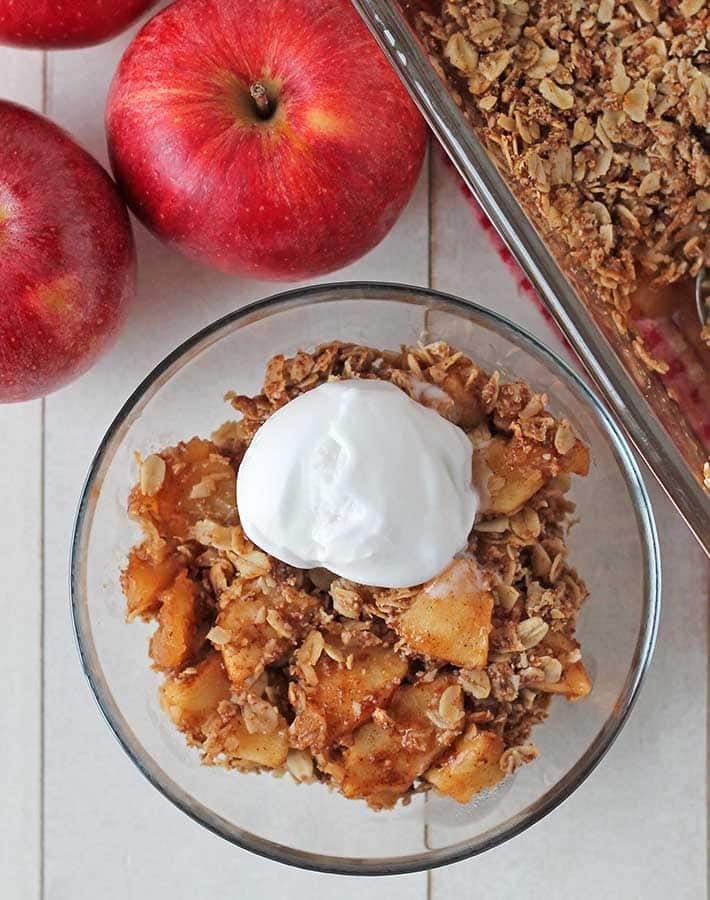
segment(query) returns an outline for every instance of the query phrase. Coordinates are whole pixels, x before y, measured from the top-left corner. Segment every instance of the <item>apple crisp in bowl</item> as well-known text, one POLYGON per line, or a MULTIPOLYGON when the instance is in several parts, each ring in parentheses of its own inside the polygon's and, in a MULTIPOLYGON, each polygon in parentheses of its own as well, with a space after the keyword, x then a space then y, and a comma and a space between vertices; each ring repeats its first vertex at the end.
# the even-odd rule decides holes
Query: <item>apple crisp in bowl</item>
POLYGON ((504 382, 443 341, 388 352, 336 341, 290 358, 278 355, 268 362, 263 390, 256 396, 227 395, 242 417, 224 424, 207 440, 196 437, 141 460, 139 481, 129 496, 128 513, 142 528, 144 539, 131 550, 122 581, 129 616, 158 622, 148 648, 153 667, 166 675, 160 689, 161 706, 206 763, 244 771, 288 772, 298 782, 320 781, 379 810, 430 788, 463 804, 538 755, 529 733, 545 717, 553 693, 575 702, 592 690, 575 635, 576 619, 588 590, 567 556, 566 533, 575 505, 566 497, 572 475, 587 475, 590 454, 567 420, 556 420, 546 409, 547 398, 520 382, 504 382), (481 507, 465 551, 427 584, 386 589, 354 583, 323 569, 296 569, 263 552, 244 535, 235 499, 236 477, 245 452, 261 425, 287 402, 327 381, 380 378, 393 384, 464 430, 471 441, 472 471, 483 473, 481 507))
MULTIPOLYGON (((388 284, 346 283, 295 290, 238 310, 191 338, 157 366, 126 403, 102 440, 82 495, 71 561, 72 609, 82 664, 104 716, 133 763, 164 796, 203 826, 240 847, 298 867, 349 874, 390 874, 416 871, 469 857, 506 841, 550 812, 586 779, 624 724, 652 654, 659 607, 658 550, 650 504, 629 446, 594 395, 562 361, 517 326, 472 303, 433 291, 388 284), (445 561, 409 589, 377 588, 375 575, 333 574, 341 564, 291 567, 253 531, 240 486, 266 430, 328 392, 388 395, 455 436, 460 452, 477 458, 478 518, 458 516, 462 537, 445 561), (242 415, 225 427, 224 394, 242 415), (403 343, 411 352, 376 353, 361 347, 398 348, 403 343), (239 770, 284 773, 282 778, 239 774, 239 770), (136 453, 142 456, 136 485, 136 453)), ((425 554, 421 539, 441 515, 417 519, 416 504, 401 503, 412 512, 403 528, 420 564, 425 554)), ((398 490, 387 515, 400 507, 398 490)))

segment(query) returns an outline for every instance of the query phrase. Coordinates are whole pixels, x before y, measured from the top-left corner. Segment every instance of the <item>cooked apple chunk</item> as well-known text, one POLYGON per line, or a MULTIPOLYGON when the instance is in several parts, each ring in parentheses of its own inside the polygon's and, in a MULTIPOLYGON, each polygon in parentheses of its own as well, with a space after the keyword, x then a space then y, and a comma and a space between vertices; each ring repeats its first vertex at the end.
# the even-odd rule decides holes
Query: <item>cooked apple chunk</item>
POLYGON ((266 705, 274 714, 266 719, 268 727, 254 727, 252 720, 247 720, 245 714, 235 705, 224 704, 221 708, 222 715, 211 720, 206 741, 203 748, 203 760, 209 764, 217 763, 245 771, 267 768, 272 769, 281 767, 285 764, 288 752, 288 727, 284 718, 276 713, 275 709, 266 705))
POLYGON ((563 695, 570 701, 575 701, 588 695, 592 689, 592 682, 580 658, 579 643, 575 638, 561 631, 551 631, 545 636, 544 645, 561 664, 562 672, 560 679, 555 682, 547 681, 543 684, 535 685, 535 688, 544 692, 563 695))
POLYGON ((467 668, 480 668, 486 665, 488 654, 488 637, 491 630, 491 619, 494 601, 486 581, 472 559, 456 559, 445 571, 430 582, 416 595, 412 604, 392 625, 412 649, 419 653, 467 668))
POLYGON ((258 677, 265 667, 286 655, 309 629, 311 620, 319 605, 316 597, 285 584, 266 592, 257 589, 244 593, 238 583, 234 588, 223 593, 222 598, 226 602, 216 621, 217 635, 213 635, 214 642, 221 650, 226 670, 235 689, 241 688, 249 678, 258 677))
POLYGON ((166 544, 160 547, 156 556, 145 543, 131 549, 126 567, 121 574, 121 585, 127 601, 126 621, 130 621, 137 617, 146 620, 152 618, 160 607, 160 596, 174 581, 180 572, 185 570, 184 561, 180 555, 170 551, 166 544))
POLYGON ((196 741, 204 740, 204 728, 211 717, 216 714, 219 703, 229 698, 231 693, 231 686, 219 653, 212 652, 196 666, 184 670, 179 674, 167 678, 160 689, 160 704, 178 728, 196 741))
POLYGON ((141 478, 129 495, 129 515, 146 529, 155 528, 162 539, 187 541, 191 538, 194 525, 200 520, 209 520, 222 525, 234 525, 237 521, 235 492, 236 474, 228 458, 222 455, 210 441, 192 437, 191 440, 148 457, 141 462, 141 478))
POLYGON ((158 627, 150 641, 149 654, 156 669, 166 670, 176 668, 185 664, 194 652, 198 629, 198 607, 199 589, 196 583, 189 578, 187 571, 183 570, 177 577, 171 587, 164 591, 159 598, 160 608, 157 614, 158 627))
POLYGON ((509 439, 497 436, 474 453, 474 469, 480 472, 489 471, 487 497, 481 510, 483 515, 510 515, 518 510, 546 483, 561 472, 586 475, 589 469, 589 452, 587 447, 573 437, 571 446, 565 454, 558 453, 553 444, 532 443, 515 436, 509 439))
POLYGON ((467 379, 466 374, 453 369, 447 372, 440 386, 453 401, 453 409, 450 414, 450 419, 463 428, 471 428, 480 423, 484 416, 483 406, 479 396, 467 386, 467 379))
POLYGON ((453 676, 440 676, 429 683, 419 682, 398 687, 384 713, 356 730, 353 736, 353 744, 344 752, 338 773, 341 790, 346 797, 365 799, 370 806, 377 809, 392 807, 441 752, 449 746, 460 732, 464 719, 464 712, 461 688, 456 685, 453 676))
POLYGON ((498 764, 504 750, 503 739, 491 731, 477 730, 474 726, 471 730, 458 739, 444 761, 428 770, 424 776, 442 794, 451 797, 461 804, 466 804, 481 790, 492 787, 502 779, 504 774, 498 764))
POLYGON ((296 703, 297 715, 291 727, 292 743, 297 748, 317 751, 333 745, 341 738, 369 719, 376 708, 387 703, 408 670, 407 662, 389 646, 382 643, 353 647, 329 638, 318 658, 312 665, 296 665, 297 694, 300 699, 296 703))
POLYGON ((286 763, 288 751, 288 732, 285 720, 282 721, 278 730, 270 734, 250 733, 242 721, 235 717, 222 730, 220 734, 223 739, 222 751, 230 761, 249 763, 260 768, 279 768, 286 763))
POLYGON ((576 701, 588 695, 592 688, 592 682, 582 662, 576 661, 565 668, 559 681, 550 683, 543 683, 535 685, 536 689, 544 692, 563 695, 570 701, 576 701))

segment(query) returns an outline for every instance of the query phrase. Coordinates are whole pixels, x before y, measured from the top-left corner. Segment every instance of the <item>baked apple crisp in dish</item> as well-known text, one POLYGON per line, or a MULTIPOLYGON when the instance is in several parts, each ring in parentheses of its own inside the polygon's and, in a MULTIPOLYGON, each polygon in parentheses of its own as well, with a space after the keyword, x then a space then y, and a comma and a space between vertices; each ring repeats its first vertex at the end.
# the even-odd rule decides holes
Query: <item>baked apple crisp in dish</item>
POLYGON ((240 417, 223 425, 209 438, 193 437, 139 460, 140 476, 128 499, 128 515, 142 527, 143 540, 131 549, 122 577, 128 618, 156 622, 148 650, 153 668, 164 675, 158 694, 164 712, 208 765, 288 776, 301 783, 319 782, 379 810, 429 789, 463 804, 539 756, 530 731, 545 719, 553 694, 577 702, 592 690, 574 629, 588 590, 568 555, 566 536, 576 509, 567 495, 572 478, 589 473, 589 450, 568 421, 547 412, 547 398, 521 382, 506 381, 441 340, 388 351, 338 341, 269 361, 261 393, 226 397, 240 417), (407 478, 420 479, 422 470, 407 471, 406 444, 416 442, 418 466, 426 452, 449 452, 444 479, 434 466, 426 471, 419 505, 403 494, 407 478), (324 417, 332 403, 339 403, 330 432, 350 439, 340 457, 315 438, 324 422, 312 419, 299 431, 293 416, 307 402, 324 417), (326 481, 326 517, 319 522, 324 498, 310 521, 299 521, 295 502, 322 489, 311 478, 326 481), (392 405, 388 420, 399 441, 384 449, 388 429, 366 419, 382 393, 392 405), (268 463, 262 489, 249 492, 242 484, 258 448, 268 463), (264 450, 267 431, 292 416, 282 454, 264 450), (461 482, 454 458, 466 460, 464 482, 472 481, 471 497, 443 493, 461 482), (420 582, 411 585, 395 563, 408 550, 420 582), (380 427, 378 443, 359 458, 357 436, 380 427), (386 454, 402 454, 391 490, 380 478, 392 461, 386 454), (409 432, 396 416, 404 403, 418 430, 409 432), (337 508, 337 488, 344 483, 358 489, 337 508), (463 539, 438 540, 453 519, 463 539), (280 540, 298 543, 299 551, 272 553, 280 540), (382 495, 389 501, 381 523, 372 512, 382 495), (369 489, 375 506, 359 509, 369 489), (310 458, 326 447, 317 469, 310 458), (446 497, 443 517, 435 498, 446 497))
POLYGON ((633 320, 673 304, 666 286, 681 283, 674 302, 693 318, 698 339, 710 344, 710 330, 697 321, 692 280, 710 261, 710 8, 704 0, 591 0, 562 0, 446 0, 416 15, 416 24, 436 66, 454 90, 456 100, 564 260, 565 267, 587 282, 591 279, 589 298, 607 305, 617 330, 633 339, 635 352, 650 369, 666 375, 668 365, 651 354, 633 320), (653 293, 662 291, 662 297, 654 304, 653 293))

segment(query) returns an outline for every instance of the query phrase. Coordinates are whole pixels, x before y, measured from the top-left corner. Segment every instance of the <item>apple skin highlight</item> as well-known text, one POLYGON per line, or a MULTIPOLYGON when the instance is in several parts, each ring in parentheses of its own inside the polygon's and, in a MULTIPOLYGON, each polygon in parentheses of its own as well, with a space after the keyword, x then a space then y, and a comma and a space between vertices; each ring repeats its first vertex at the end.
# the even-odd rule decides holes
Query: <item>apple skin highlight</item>
POLYGON ((271 280, 299 280, 338 269, 372 249, 392 227, 413 191, 425 152, 426 126, 408 95, 348 0, 177 0, 143 27, 124 55, 111 87, 107 109, 108 144, 116 178, 131 208, 154 233, 191 257, 221 270, 271 280))

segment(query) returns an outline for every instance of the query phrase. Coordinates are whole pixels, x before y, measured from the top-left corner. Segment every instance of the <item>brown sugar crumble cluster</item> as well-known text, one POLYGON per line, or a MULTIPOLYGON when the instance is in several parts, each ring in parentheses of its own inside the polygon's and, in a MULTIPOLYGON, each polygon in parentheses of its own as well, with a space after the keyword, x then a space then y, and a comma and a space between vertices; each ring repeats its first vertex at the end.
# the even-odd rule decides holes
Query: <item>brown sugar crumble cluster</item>
MULTIPOLYGON (((436 15, 420 11, 415 23, 437 70, 449 82, 453 94, 521 200, 571 274, 594 280, 586 298, 603 304, 619 333, 632 341, 632 347, 647 366, 663 374, 667 364, 654 359, 632 327, 634 296, 640 289, 658 288, 693 276, 710 263, 710 53, 710 9, 705 0, 446 0, 435 4, 436 15)), ((706 326, 702 336, 710 345, 710 328, 706 326)))
POLYGON ((587 474, 589 453, 566 420, 557 420, 545 409, 546 399, 521 382, 505 383, 441 341, 392 352, 333 342, 289 359, 277 355, 268 363, 263 392, 254 397, 227 395, 242 419, 226 423, 208 440, 195 438, 140 460, 140 479, 129 495, 129 515, 143 527, 143 541, 131 550, 122 578, 129 621, 137 618, 158 623, 148 648, 153 667, 166 675, 160 689, 161 705, 206 764, 251 771, 288 772, 298 782, 323 781, 349 798, 363 798, 373 809, 385 808, 429 788, 464 803, 538 755, 528 740, 532 727, 545 718, 553 693, 577 701, 592 689, 574 634, 578 612, 587 595, 586 586, 568 562, 565 535, 574 506, 566 496, 572 474, 587 474), (465 430, 471 440, 474 471, 488 483, 466 552, 429 583, 402 589, 379 589, 352 583, 323 569, 297 570, 267 555, 245 538, 235 503, 236 472, 248 444, 264 420, 294 397, 330 379, 386 379, 465 430))

